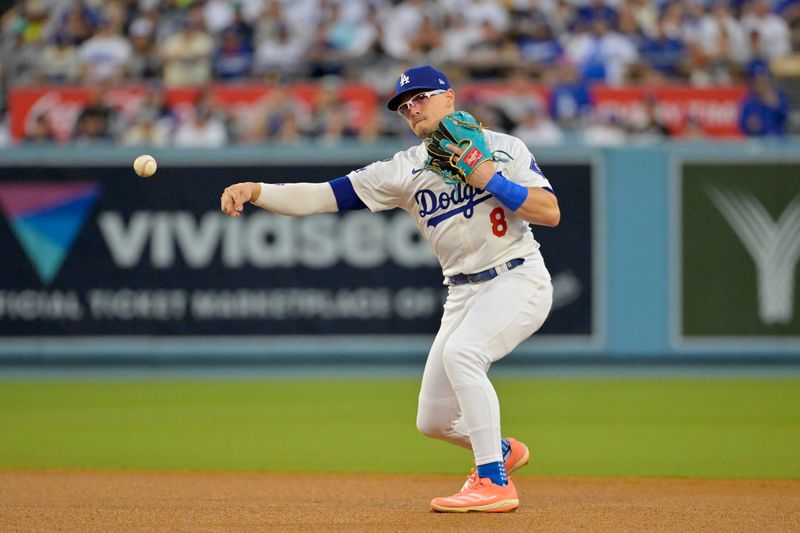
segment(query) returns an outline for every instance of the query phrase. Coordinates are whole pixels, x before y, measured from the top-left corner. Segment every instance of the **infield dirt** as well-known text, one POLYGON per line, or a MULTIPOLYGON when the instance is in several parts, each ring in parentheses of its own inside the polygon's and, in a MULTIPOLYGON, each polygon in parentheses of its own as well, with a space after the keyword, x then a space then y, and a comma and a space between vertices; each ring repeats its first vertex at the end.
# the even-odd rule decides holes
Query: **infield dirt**
POLYGON ((800 531, 800 481, 615 478, 556 478, 522 477, 516 479, 522 505, 517 512, 504 514, 441 514, 428 511, 430 498, 455 492, 464 480, 460 477, 416 475, 101 471, 0 471, 0 531, 227 531, 499 531, 577 531, 771 531, 800 531))

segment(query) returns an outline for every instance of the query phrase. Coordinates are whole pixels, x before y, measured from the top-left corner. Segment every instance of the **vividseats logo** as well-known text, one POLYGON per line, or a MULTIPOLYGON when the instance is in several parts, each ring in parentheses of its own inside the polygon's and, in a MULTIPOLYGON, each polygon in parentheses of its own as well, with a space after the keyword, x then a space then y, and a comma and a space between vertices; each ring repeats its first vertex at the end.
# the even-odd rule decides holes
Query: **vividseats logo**
POLYGON ((699 163, 684 166, 681 190, 681 248, 679 253, 681 280, 680 330, 686 339, 735 338, 774 339, 800 336, 800 294, 797 288, 797 269, 800 262, 800 195, 796 184, 800 164, 729 164, 699 163))
POLYGON ((721 187, 709 186, 707 193, 714 204, 719 210, 752 258, 757 272, 757 289, 760 320, 765 324, 786 324, 791 322, 794 314, 793 304, 795 288, 795 267, 800 257, 800 195, 797 195, 775 220, 754 194, 744 190, 731 190, 721 187))
POLYGON ((49 284, 55 279, 99 194, 100 189, 97 184, 90 182, 24 182, 26 183, 0 183, 0 206, 16 238, 44 284, 49 284))

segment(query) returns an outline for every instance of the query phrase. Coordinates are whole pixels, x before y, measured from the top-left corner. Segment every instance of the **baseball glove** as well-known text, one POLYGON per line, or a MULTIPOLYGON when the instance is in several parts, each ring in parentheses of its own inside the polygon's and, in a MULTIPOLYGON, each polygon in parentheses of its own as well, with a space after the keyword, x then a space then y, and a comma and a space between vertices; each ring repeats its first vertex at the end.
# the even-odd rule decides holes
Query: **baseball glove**
POLYGON ((466 184, 469 177, 478 166, 485 161, 493 159, 485 140, 480 123, 470 114, 464 111, 456 111, 443 118, 434 132, 431 138, 425 141, 428 157, 425 163, 425 167, 441 175, 447 183, 453 185, 459 182, 466 184), (457 146, 463 151, 460 157, 455 153, 447 148, 448 144, 457 146))

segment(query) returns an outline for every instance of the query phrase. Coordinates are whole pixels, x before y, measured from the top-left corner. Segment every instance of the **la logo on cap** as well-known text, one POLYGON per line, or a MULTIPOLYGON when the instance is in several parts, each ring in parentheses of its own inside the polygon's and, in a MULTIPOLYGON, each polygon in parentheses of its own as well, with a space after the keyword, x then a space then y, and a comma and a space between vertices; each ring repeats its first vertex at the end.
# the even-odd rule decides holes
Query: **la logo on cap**
POLYGON ((410 82, 410 78, 404 73, 403 73, 400 78, 399 83, 400 86, 402 86, 410 82))

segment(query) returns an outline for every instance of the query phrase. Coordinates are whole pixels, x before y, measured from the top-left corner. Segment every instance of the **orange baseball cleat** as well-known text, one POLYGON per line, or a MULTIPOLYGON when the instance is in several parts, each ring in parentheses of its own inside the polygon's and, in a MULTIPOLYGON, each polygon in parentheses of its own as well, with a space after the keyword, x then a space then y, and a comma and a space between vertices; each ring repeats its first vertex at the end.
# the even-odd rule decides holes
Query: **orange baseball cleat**
POLYGON ((434 498, 431 502, 432 511, 443 512, 508 512, 516 510, 519 505, 519 501, 516 489, 512 481, 508 479, 508 485, 502 486, 494 484, 490 478, 478 478, 477 470, 474 468, 461 490, 452 496, 434 498))
POLYGON ((504 466, 507 474, 509 475, 528 464, 530 456, 529 448, 523 443, 513 438, 507 437, 506 439, 510 446, 510 455, 504 462, 504 466))

